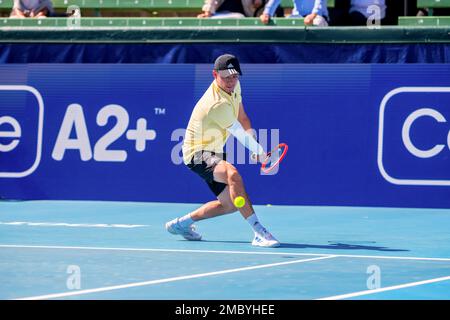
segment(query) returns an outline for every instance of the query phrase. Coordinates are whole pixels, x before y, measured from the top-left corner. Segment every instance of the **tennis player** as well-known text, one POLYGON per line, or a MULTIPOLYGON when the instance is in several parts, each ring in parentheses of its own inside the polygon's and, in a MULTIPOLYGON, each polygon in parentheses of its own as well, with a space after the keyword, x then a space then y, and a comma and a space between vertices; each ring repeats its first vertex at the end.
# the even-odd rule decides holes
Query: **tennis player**
POLYGON ((236 168, 227 161, 224 146, 227 139, 231 134, 248 149, 252 152, 252 158, 262 163, 266 157, 264 150, 252 133, 251 123, 243 108, 239 78, 242 73, 238 59, 234 55, 225 54, 218 57, 215 62, 213 72, 214 80, 194 108, 186 132, 182 148, 184 162, 188 168, 200 176, 207 184, 218 199, 207 203, 191 213, 167 222, 165 226, 168 232, 180 235, 189 240, 201 240, 201 235, 195 231, 194 222, 238 211, 232 200, 241 195, 245 200, 245 205, 238 210, 249 224, 254 232, 253 246, 276 247, 280 245, 279 241, 260 223, 245 189, 242 178, 236 168))

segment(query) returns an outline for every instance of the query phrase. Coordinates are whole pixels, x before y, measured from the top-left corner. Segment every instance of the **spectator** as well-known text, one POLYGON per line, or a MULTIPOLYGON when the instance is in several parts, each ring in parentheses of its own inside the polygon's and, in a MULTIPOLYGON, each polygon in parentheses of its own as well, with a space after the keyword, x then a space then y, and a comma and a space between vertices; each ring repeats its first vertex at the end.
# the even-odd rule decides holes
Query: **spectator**
MULTIPOLYGON (((293 0, 294 6, 292 13, 289 17, 291 18, 304 17, 304 25, 328 26, 328 12, 327 7, 326 0, 293 0)), ((262 15, 260 17, 261 21, 266 24, 269 22, 271 16, 273 16, 276 7, 280 4, 281 0, 269 0, 262 15)))
POLYGON ((380 24, 384 24, 384 20, 386 16, 386 7, 385 0, 351 0, 350 8, 349 13, 350 20, 350 24, 356 26, 367 26, 369 19, 379 20, 380 24))
POLYGON ((53 13, 53 6, 51 0, 14 0, 14 3, 12 11, 10 15, 11 18, 27 18, 25 17, 45 18, 53 13))
POLYGON ((450 8, 431 8, 431 11, 430 8, 420 8, 422 9, 418 9, 417 16, 450 16, 450 8))
MULTIPOLYGON (((257 16, 264 7, 267 1, 268 0, 239 0, 241 1, 233 0, 205 0, 204 6, 202 7, 203 13, 199 14, 197 18, 236 18, 253 17, 257 16)), ((276 9, 275 14, 278 16, 285 16, 282 8, 278 6, 276 9)))

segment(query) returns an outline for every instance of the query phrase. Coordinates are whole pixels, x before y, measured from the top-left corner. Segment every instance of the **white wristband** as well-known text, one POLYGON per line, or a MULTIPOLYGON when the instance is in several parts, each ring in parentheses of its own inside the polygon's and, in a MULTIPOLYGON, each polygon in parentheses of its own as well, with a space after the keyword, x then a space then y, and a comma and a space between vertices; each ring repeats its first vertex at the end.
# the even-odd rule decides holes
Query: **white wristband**
POLYGON ((234 136, 235 136, 238 141, 253 153, 259 155, 263 155, 264 151, 263 147, 259 144, 253 136, 246 132, 242 126, 239 121, 235 121, 233 125, 230 128, 226 129, 234 136))

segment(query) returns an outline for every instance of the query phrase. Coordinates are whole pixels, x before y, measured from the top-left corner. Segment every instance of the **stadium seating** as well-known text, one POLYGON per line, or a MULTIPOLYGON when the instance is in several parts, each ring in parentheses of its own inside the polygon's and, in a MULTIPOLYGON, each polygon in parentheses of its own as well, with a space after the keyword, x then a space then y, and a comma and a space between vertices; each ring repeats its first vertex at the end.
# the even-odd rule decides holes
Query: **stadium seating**
MULTIPOLYGON (((71 5, 81 8, 82 16, 91 17, 183 17, 195 17, 201 10, 204 0, 52 0, 54 8, 59 15, 63 15, 71 5)), ((0 0, 0 16, 8 16, 13 4, 13 0, 0 0)), ((282 5, 286 10, 287 15, 293 7, 293 0, 282 0, 282 5)), ((335 0, 328 0, 328 7, 333 8, 335 4, 335 0)))
MULTIPOLYGON (((244 20, 224 19, 219 20, 205 19, 198 21, 192 18, 201 10, 204 0, 53 0, 54 8, 61 13, 71 6, 77 6, 88 11, 82 12, 84 17, 97 17, 102 16, 99 10, 105 10, 104 17, 112 17, 104 19, 83 19, 82 25, 87 26, 189 26, 249 26, 262 25, 257 19, 249 18, 244 20), (162 14, 154 21, 148 20, 148 16, 157 17, 160 12, 175 13, 176 18, 167 18, 173 14, 162 14), (132 14, 137 10, 145 10, 153 14, 138 15, 132 14), (115 13, 110 15, 107 13, 115 13)), ((450 26, 450 17, 438 16, 433 16, 433 9, 450 8, 450 0, 417 0, 417 8, 428 8, 429 16, 424 17, 417 16, 399 17, 398 25, 405 26, 450 26)), ((54 26, 66 23, 56 19, 45 22, 27 21, 15 21, 7 22, 1 17, 2 22, 0 26, 31 26, 40 24, 54 26)), ((303 24, 303 19, 292 19, 284 21, 280 19, 274 19, 273 25, 294 26, 303 24)), ((13 0, 0 0, 0 10, 6 18, 13 4, 13 0)), ((282 0, 282 6, 288 10, 292 8, 292 0, 282 0)), ((328 7, 333 9, 336 0, 328 0, 328 7)))
MULTIPOLYGON (((258 18, 236 19, 208 19, 186 18, 105 18, 80 18, 80 27, 178 27, 190 27, 211 26, 216 27, 221 26, 225 27, 242 26, 248 27, 257 26, 263 26, 262 22, 258 18)), ((34 19, 16 19, 2 18, 0 21, 0 27, 66 27, 75 25, 74 19, 60 18, 34 19)), ((276 18, 271 22, 273 25, 294 27, 299 26, 304 26, 303 19, 276 18)))
POLYGON ((398 24, 402 26, 428 26, 426 27, 433 26, 450 26, 450 17, 437 17, 427 16, 425 17, 399 17, 399 22, 398 24))
POLYGON ((417 0, 417 7, 422 8, 445 8, 450 7, 450 0, 417 0))
MULTIPOLYGON (((52 0, 55 9, 59 16, 62 16, 70 6, 76 6, 81 8, 82 16, 91 17, 183 17, 195 17, 201 10, 204 0, 52 0)), ((13 5, 13 0, 0 0, 0 17, 4 17, 8 16, 13 5)), ((287 15, 293 7, 292 0, 282 0, 282 5, 287 15)), ((335 0, 328 0, 328 7, 333 8, 335 4, 335 0)))
POLYGON ((428 8, 428 15, 432 17, 434 13, 434 9, 449 8, 450 8, 450 0, 417 0, 417 7, 420 8, 428 8))
MULTIPOLYGON (((75 5, 81 8, 92 9, 142 9, 165 10, 200 10, 205 0, 153 0, 149 1, 143 0, 53 0, 54 7, 58 9, 63 9, 73 5, 75 5)), ((0 0, 0 8, 11 9, 14 0, 0 0)), ((282 0, 282 5, 287 8, 291 8, 293 5, 291 0, 282 0)), ((335 0, 328 0, 328 7, 334 7, 335 0)))

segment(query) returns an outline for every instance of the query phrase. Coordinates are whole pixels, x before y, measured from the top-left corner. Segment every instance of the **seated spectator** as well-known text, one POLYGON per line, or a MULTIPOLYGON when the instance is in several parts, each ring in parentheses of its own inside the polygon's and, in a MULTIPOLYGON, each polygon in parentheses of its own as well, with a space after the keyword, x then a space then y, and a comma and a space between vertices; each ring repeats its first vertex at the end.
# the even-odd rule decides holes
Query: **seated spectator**
POLYGON ((370 19, 380 20, 380 24, 384 24, 384 20, 386 16, 386 7, 385 0, 351 0, 349 13, 350 25, 359 26, 366 26, 370 19), (374 10, 372 6, 377 6, 379 9, 374 10))
POLYGON ((29 17, 33 18, 44 18, 48 16, 53 13, 53 6, 51 0, 14 0, 14 3, 12 11, 9 18, 25 18, 29 17))
MULTIPOLYGON (((202 8, 203 13, 200 14, 196 17, 201 18, 237 18, 254 17, 260 14, 261 10, 263 10, 267 0, 239 0, 241 1, 233 0, 205 0, 205 4, 202 8)), ((276 16, 285 16, 282 8, 278 6, 275 11, 276 16)))
MULTIPOLYGON (((327 7, 326 0, 293 0, 294 6, 292 13, 288 18, 299 18, 304 17, 304 25, 328 26, 328 12, 327 7)), ((266 24, 270 21, 270 17, 272 17, 276 7, 280 4, 281 0, 269 0, 262 15, 260 17, 261 21, 266 24)))
POLYGON ((450 16, 450 8, 433 8, 431 11, 430 8, 420 8, 422 9, 418 9, 417 16, 450 16), (432 11, 432 15, 431 13, 432 11))

